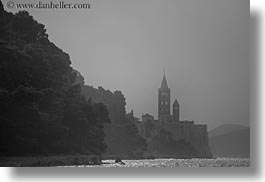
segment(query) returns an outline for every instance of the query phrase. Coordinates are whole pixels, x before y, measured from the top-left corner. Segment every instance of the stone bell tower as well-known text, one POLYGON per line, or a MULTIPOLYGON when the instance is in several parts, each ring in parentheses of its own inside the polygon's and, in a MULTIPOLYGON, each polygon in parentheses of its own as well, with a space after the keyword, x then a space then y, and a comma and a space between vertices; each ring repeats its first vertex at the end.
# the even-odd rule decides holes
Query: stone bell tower
POLYGON ((161 85, 161 86, 158 90, 158 120, 161 121, 168 121, 170 118, 170 88, 168 88, 167 81, 164 73, 163 79, 161 85))

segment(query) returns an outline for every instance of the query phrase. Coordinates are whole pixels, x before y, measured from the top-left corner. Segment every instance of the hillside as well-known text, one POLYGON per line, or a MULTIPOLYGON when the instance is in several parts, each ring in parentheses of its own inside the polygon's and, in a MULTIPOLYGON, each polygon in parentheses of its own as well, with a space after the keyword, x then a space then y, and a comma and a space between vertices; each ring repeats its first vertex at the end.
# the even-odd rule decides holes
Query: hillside
POLYGON ((0 2, 0 99, 0 156, 15 156, 66 155, 74 155, 78 154, 87 155, 99 155, 105 152, 107 148, 105 141, 104 124, 110 123, 109 115, 106 106, 101 103, 95 103, 86 100, 82 97, 80 84, 76 84, 77 73, 72 67, 69 55, 50 41, 44 25, 38 22, 26 11, 20 11, 14 14, 4 11, 2 3, 0 2))
POLYGON ((216 128, 215 128, 210 131, 209 132, 209 138, 220 135, 222 135, 235 131, 244 130, 242 129, 247 129, 249 128, 241 125, 233 124, 225 124, 220 126, 216 128))
POLYGON ((210 147, 212 152, 215 157, 249 157, 250 155, 250 130, 249 128, 238 125, 223 125, 209 132, 209 141, 210 147))

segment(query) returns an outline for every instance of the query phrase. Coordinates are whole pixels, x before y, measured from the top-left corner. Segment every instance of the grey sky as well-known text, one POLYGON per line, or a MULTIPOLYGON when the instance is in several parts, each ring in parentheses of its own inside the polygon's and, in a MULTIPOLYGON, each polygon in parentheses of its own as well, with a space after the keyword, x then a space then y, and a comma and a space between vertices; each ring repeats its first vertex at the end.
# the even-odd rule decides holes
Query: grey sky
MULTIPOLYGON (((28 10, 38 21, 46 25, 50 39, 70 55, 73 67, 81 72, 85 79, 87 85, 101 86, 112 91, 120 90, 125 94, 127 105, 127 111, 133 109, 135 114, 140 117, 142 113, 149 113, 157 117, 157 104, 158 88, 162 82, 163 70, 165 66, 168 84, 171 89, 171 101, 177 98, 180 104, 180 118, 207 124, 210 129, 224 123, 236 123, 249 126, 249 53, 248 40, 249 0, 243 0, 105 0, 90 0, 91 9, 87 10, 28 10)), ((37 2, 33 0, 22 0, 13 2, 37 2)), ((73 1, 74 2, 89 2, 85 0, 73 1)), ((8 1, 3 1, 4 5, 8 1)))

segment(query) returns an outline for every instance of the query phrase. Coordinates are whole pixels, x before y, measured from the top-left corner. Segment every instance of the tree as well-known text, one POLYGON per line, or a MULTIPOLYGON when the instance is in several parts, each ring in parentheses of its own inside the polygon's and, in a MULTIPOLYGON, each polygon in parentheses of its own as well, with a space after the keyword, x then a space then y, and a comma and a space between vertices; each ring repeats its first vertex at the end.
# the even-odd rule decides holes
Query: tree
POLYGON ((0 15, 0 54, 1 58, 0 65, 0 129, 1 133, 0 144, 0 155, 32 155, 55 154, 94 154, 101 155, 106 149, 106 145, 104 141, 104 128, 103 124, 110 121, 107 109, 103 104, 90 102, 85 100, 81 93, 81 83, 75 83, 78 76, 76 71, 71 67, 71 63, 69 55, 49 41, 45 26, 39 23, 25 11, 21 11, 16 14, 8 13, 4 11, 0 15))
POLYGON ((101 102, 106 105, 109 112, 109 116, 112 124, 104 124, 105 128, 104 130, 106 135, 105 140, 108 147, 107 153, 115 155, 122 154, 134 155, 134 153, 141 151, 145 151, 147 147, 145 139, 140 135, 138 130, 134 123, 127 119, 126 114, 125 105, 126 107, 126 100, 124 96, 121 91, 116 91, 112 92, 101 87, 97 89, 87 85, 85 85, 83 89, 83 95, 87 100, 91 99, 95 102, 101 102))

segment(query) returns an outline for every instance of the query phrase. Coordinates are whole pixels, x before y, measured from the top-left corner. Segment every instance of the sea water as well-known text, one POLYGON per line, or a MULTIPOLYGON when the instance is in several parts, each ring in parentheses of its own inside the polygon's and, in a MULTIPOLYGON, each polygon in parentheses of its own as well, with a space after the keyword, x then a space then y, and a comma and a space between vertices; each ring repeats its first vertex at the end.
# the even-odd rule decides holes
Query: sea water
MULTIPOLYGON (((88 167, 249 167, 250 165, 250 159, 248 158, 226 158, 206 159, 199 159, 195 158, 193 159, 153 159, 133 160, 123 160, 123 164, 121 163, 117 163, 116 164, 114 160, 102 160, 103 164, 98 166, 85 166, 88 167)), ((82 167, 84 166, 79 166, 82 167)))

